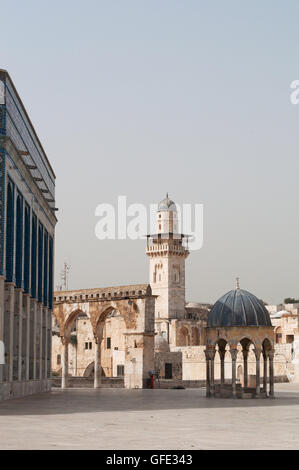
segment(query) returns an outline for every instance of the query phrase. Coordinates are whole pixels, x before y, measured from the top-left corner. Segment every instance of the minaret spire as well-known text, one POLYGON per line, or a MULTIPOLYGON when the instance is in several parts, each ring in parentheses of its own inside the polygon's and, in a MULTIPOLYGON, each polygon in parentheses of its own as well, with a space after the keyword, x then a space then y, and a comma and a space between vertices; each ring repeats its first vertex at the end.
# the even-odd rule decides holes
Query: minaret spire
POLYGON ((236 289, 240 289, 240 279, 238 276, 236 279, 236 289))

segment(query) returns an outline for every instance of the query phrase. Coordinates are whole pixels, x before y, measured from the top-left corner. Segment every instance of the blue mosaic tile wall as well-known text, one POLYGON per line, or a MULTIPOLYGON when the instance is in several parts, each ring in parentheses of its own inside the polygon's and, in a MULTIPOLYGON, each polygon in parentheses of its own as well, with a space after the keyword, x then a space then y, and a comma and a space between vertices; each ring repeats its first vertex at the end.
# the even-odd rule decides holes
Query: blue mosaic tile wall
POLYGON ((35 136, 31 126, 26 116, 10 82, 7 78, 6 83, 6 135, 11 138, 14 143, 19 150, 28 151, 30 154, 30 160, 27 156, 28 160, 27 163, 36 165, 44 180, 49 190, 50 194, 54 199, 55 182, 47 161, 43 150, 35 136))
MULTIPOLYGON (((4 275, 4 269, 3 265, 4 257, 4 240, 5 206, 5 151, 1 144, 1 139, 0 142, 0 275, 4 275)), ((6 109, 5 105, 0 105, 0 137, 5 136, 6 132, 6 109)))

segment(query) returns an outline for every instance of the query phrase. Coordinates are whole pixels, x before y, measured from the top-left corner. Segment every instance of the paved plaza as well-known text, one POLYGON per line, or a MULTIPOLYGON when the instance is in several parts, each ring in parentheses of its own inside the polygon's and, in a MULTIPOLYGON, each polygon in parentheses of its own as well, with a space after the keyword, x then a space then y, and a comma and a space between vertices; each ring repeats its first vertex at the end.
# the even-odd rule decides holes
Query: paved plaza
POLYGON ((179 449, 299 449, 299 386, 292 384, 276 384, 276 399, 245 400, 235 399, 205 399, 204 389, 167 390, 85 389, 55 390, 51 392, 8 401, 0 403, 0 449, 7 449, 179 449))

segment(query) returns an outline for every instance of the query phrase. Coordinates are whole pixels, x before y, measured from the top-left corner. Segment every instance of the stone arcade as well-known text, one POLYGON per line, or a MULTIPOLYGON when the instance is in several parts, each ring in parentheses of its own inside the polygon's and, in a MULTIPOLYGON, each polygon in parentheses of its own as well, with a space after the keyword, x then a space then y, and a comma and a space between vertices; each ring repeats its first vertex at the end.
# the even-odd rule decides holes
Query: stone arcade
POLYGON ((48 390, 51 386, 51 326, 53 295, 53 267, 55 216, 55 176, 45 153, 22 102, 7 72, 0 70, 0 230, 0 400, 48 390))
POLYGON ((63 346, 62 351, 62 388, 67 388, 67 383, 69 359, 68 350, 75 318, 83 314, 88 318, 93 332, 94 342, 94 388, 100 387, 101 382, 101 347, 105 321, 116 310, 124 320, 125 328, 122 332, 125 338, 124 342, 125 374, 124 384, 126 388, 142 388, 146 386, 149 377, 149 373, 154 367, 154 303, 155 299, 152 295, 150 286, 146 285, 115 287, 111 289, 94 289, 82 291, 73 291, 70 295, 57 297, 54 312, 55 317, 58 323, 63 346))
POLYGON ((147 236, 146 254, 149 259, 149 269, 150 285, 133 285, 118 287, 107 287, 103 289, 85 289, 55 293, 55 304, 53 319, 53 371, 62 375, 62 386, 66 387, 66 379, 68 375, 88 377, 94 375, 94 386, 98 385, 100 376, 111 377, 124 376, 125 387, 140 386, 155 368, 154 357, 154 349, 162 376, 165 376, 165 367, 169 374, 181 379, 181 352, 173 351, 175 347, 191 345, 197 346, 202 335, 203 319, 207 319, 208 309, 198 304, 186 305, 185 298, 185 261, 189 254, 188 245, 188 237, 177 233, 177 219, 176 204, 167 197, 158 204, 157 221, 157 234, 147 236), (138 378, 132 378, 136 368, 126 352, 129 345, 127 338, 129 329, 132 336, 137 334, 128 323, 124 313, 128 300, 134 302, 139 298, 140 303, 146 291, 147 296, 137 315, 141 323, 138 327, 138 335, 147 335, 147 341, 140 341, 148 349, 143 352, 144 357, 148 357, 147 366, 138 378), (96 331, 94 316, 101 319, 101 329, 100 334, 96 331), (141 325, 143 321, 148 322, 146 331, 141 325), (72 305, 83 299, 79 306, 72 305), (157 338, 154 345, 154 332, 157 338), (118 300, 118 304, 112 303, 118 300), (74 310, 74 315, 70 312, 74 310), (168 349, 164 349, 166 344, 168 349))

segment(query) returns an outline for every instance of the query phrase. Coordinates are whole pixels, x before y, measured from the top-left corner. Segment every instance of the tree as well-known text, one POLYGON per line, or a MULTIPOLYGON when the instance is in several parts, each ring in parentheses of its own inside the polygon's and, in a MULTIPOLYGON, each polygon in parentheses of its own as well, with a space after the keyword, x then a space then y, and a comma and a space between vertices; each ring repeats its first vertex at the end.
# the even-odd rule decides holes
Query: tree
POLYGON ((284 298, 284 303, 287 304, 292 304, 299 303, 299 299, 290 298, 286 298, 285 300, 284 298))

